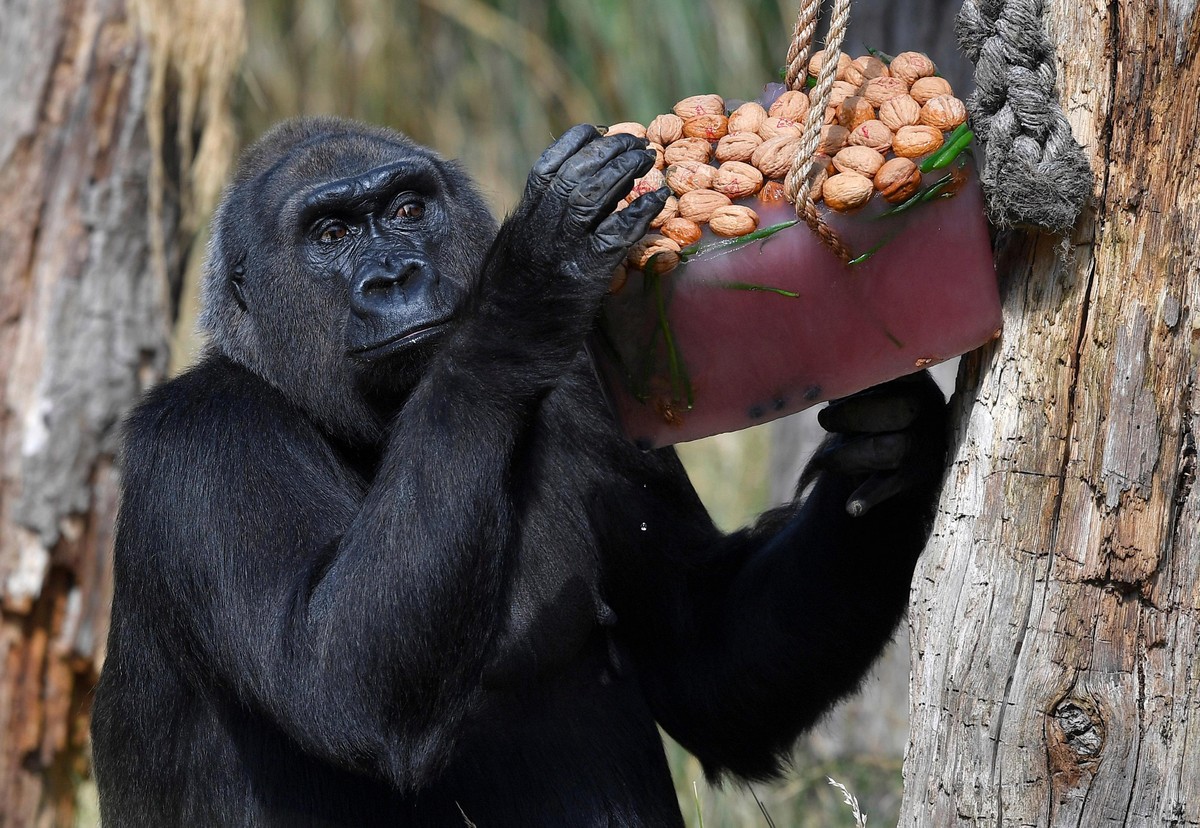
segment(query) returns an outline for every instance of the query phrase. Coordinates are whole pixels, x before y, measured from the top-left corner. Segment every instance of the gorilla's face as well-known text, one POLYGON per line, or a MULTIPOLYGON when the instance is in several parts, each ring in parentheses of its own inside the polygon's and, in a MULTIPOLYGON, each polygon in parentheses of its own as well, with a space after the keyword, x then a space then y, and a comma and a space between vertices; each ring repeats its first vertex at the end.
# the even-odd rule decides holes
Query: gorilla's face
POLYGON ((449 328, 469 289, 460 272, 441 273, 442 246, 453 239, 444 184, 436 166, 430 159, 414 156, 355 175, 313 185, 298 199, 292 216, 306 267, 317 280, 334 280, 347 294, 347 306, 344 311, 344 342, 346 354, 357 361, 371 362, 433 342, 449 328))
POLYGON ((267 379, 326 426, 350 436, 370 434, 418 378, 429 357, 463 313, 497 228, 471 181, 454 165, 391 131, 333 119, 303 119, 278 126, 247 151, 219 209, 205 279, 203 323, 220 351, 267 379))

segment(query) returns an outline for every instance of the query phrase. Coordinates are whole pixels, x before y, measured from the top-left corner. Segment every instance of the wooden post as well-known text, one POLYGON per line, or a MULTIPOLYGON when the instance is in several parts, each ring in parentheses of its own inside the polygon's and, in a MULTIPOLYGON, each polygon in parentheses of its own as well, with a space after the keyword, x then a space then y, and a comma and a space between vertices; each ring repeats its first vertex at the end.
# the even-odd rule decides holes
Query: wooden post
POLYGON ((1200 433, 1200 139, 1200 13, 1193 2, 1085 4, 1047 0, 1047 27, 1058 53, 1060 100, 1096 172, 1094 202, 1067 243, 1015 232, 1000 241, 997 257, 1006 308, 1003 339, 963 363, 958 443, 935 531, 914 583, 911 733, 901 826, 1017 825, 1128 826, 1200 825, 1200 491, 1196 487, 1196 435, 1200 433))
POLYGON ((202 4, 145 0, 0 0, 0 266, 0 657, 0 826, 72 825, 76 782, 85 775, 89 695, 103 654, 110 593, 110 550, 117 496, 114 457, 119 419, 142 390, 163 376, 184 267, 198 214, 213 197, 232 143, 223 101, 239 50, 242 13, 239 0, 208 0, 202 4))

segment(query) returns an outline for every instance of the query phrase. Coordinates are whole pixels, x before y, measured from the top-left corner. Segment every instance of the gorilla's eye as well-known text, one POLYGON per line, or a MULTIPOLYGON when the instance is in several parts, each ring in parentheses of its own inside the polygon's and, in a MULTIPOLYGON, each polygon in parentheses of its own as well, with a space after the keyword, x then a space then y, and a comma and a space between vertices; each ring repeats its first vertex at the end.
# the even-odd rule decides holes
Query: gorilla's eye
POLYGON ((425 209, 424 203, 417 201, 405 201, 397 210, 396 217, 402 219, 414 220, 419 219, 423 216, 425 209))
POLYGON ((329 221, 319 228, 318 237, 318 241, 324 244, 331 244, 341 240, 349 234, 349 228, 345 223, 338 221, 329 221))

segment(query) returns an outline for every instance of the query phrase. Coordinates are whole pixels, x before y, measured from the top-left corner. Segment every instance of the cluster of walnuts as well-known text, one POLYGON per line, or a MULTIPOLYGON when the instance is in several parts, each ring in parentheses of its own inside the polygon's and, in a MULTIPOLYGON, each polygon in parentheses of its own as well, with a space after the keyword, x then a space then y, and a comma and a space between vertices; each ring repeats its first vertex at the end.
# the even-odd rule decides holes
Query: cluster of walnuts
MULTIPOLYGON (((757 102, 746 102, 729 111, 719 94, 694 95, 678 102, 671 113, 657 116, 647 125, 629 121, 610 126, 607 134, 628 133, 646 138, 658 157, 655 168, 638 180, 618 210, 642 194, 668 185, 674 194, 651 224, 654 231, 631 249, 626 265, 663 274, 678 266, 680 250, 700 240, 705 226, 720 237, 739 237, 755 231, 760 220, 752 199, 762 204, 777 204, 785 200, 783 181, 795 159, 815 92, 784 91, 765 107, 757 102)), ((917 161, 942 147, 946 133, 966 122, 966 108, 926 55, 905 51, 885 63, 874 56, 840 57, 817 149, 817 176, 811 188, 812 198, 841 213, 863 207, 877 191, 889 203, 899 203, 917 193, 923 179, 917 161)), ((815 78, 823 65, 824 52, 816 52, 809 61, 808 73, 815 78)))

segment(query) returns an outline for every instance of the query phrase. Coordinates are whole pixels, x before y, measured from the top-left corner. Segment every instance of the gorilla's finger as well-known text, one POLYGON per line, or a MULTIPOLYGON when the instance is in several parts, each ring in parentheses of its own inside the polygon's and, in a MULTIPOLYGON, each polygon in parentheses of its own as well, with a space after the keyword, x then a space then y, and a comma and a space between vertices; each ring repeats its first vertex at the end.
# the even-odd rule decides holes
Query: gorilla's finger
POLYGON ((619 156, 578 187, 570 196, 564 230, 568 232, 590 231, 614 210, 616 205, 632 188, 634 180, 651 168, 655 159, 654 153, 642 150, 631 150, 619 156))
POLYGON ((903 473, 881 474, 877 473, 873 475, 853 492, 845 506, 847 513, 854 517, 860 517, 882 502, 902 492, 910 486, 911 482, 903 473))
POLYGON ((617 135, 598 138, 578 151, 562 164, 551 182, 551 190, 565 199, 579 186, 614 159, 630 150, 644 150, 647 145, 646 140, 633 135, 623 133, 617 135))
POLYGON ((813 461, 818 467, 837 473, 852 475, 876 471, 885 471, 897 469, 903 461, 911 443, 909 436, 903 433, 889 433, 837 438, 827 441, 814 456, 813 461))
POLYGON ((587 124, 580 124, 570 128, 542 154, 532 168, 527 180, 525 194, 527 198, 535 198, 547 188, 555 175, 563 164, 589 143, 599 137, 599 132, 595 127, 587 124))
POLYGON ((913 423, 923 408, 921 390, 916 387, 906 390, 890 387, 875 387, 851 396, 832 401, 818 413, 818 423, 827 431, 838 433, 853 432, 887 432, 903 430, 913 423))
POLYGON ((637 241, 647 233, 650 223, 662 210, 667 200, 673 194, 669 188, 664 187, 653 192, 644 194, 636 199, 622 211, 610 215, 601 222, 593 235, 595 252, 605 258, 615 255, 623 255, 633 243, 637 241))

